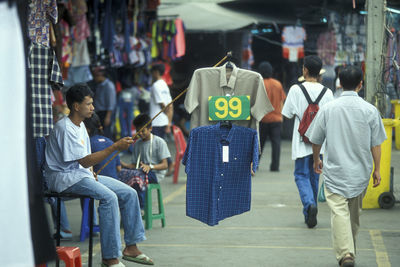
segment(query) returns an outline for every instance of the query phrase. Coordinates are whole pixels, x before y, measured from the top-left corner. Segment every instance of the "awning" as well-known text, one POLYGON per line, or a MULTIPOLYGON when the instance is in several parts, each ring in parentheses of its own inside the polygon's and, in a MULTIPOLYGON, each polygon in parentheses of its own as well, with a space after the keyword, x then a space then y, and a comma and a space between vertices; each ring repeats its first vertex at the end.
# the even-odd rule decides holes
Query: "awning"
POLYGON ((257 23, 257 21, 254 17, 227 9, 215 3, 205 3, 191 2, 182 4, 171 7, 163 8, 161 5, 158 10, 158 16, 178 16, 183 20, 186 30, 190 32, 203 31, 201 32, 208 31, 212 32, 219 31, 227 31, 240 29, 257 23))

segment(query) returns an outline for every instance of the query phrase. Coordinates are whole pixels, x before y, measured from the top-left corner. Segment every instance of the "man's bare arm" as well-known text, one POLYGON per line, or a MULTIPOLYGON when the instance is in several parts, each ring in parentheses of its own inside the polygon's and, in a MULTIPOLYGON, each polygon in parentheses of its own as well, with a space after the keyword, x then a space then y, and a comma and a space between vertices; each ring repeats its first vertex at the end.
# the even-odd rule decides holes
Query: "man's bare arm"
POLYGON ((313 162, 314 171, 319 174, 322 173, 322 166, 323 168, 322 161, 320 159, 320 153, 322 145, 314 144, 312 144, 313 155, 313 159, 314 163, 313 162))
POLYGON ((371 148, 371 151, 374 163, 375 169, 374 167, 373 178, 373 187, 375 187, 379 185, 381 181, 380 170, 381 149, 381 145, 379 145, 371 148))
POLYGON ((95 165, 99 163, 105 159, 115 151, 122 151, 128 149, 129 145, 133 143, 133 141, 131 137, 124 137, 112 145, 101 151, 100 151, 90 154, 83 158, 78 160, 79 163, 82 167, 87 168, 95 165))

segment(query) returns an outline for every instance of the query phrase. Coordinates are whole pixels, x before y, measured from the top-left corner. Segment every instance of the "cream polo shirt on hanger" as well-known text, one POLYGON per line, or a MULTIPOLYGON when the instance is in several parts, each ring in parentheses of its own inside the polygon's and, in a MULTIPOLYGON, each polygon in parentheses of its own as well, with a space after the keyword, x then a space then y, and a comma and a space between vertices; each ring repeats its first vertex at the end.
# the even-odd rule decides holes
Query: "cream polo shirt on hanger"
POLYGON ((251 120, 234 121, 235 125, 252 128, 258 131, 259 125, 259 121, 268 113, 274 110, 266 93, 262 77, 259 73, 238 68, 232 63, 233 68, 230 74, 227 74, 226 64, 220 67, 213 67, 197 69, 193 74, 184 103, 186 111, 191 114, 191 129, 201 126, 216 124, 218 121, 209 121, 209 115, 208 96, 225 96, 228 94, 237 96, 250 95, 250 108, 251 120))

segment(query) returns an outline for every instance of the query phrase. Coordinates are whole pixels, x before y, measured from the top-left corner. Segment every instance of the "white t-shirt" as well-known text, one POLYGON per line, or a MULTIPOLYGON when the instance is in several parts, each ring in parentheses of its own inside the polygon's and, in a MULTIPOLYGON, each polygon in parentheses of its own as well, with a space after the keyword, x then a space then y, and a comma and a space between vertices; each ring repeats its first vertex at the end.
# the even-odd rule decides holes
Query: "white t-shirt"
MULTIPOLYGON (((298 131, 298 128, 304 112, 308 106, 308 103, 300 87, 296 84, 291 87, 289 91, 282 111, 282 115, 290 119, 295 117, 295 121, 293 130, 292 145, 292 159, 302 158, 312 154, 312 148, 311 144, 307 144, 303 142, 301 137, 298 131)), ((307 91, 310 96, 311 100, 314 101, 322 91, 323 87, 320 83, 304 82, 303 84, 307 91)), ((319 108, 325 104, 333 99, 332 91, 328 89, 322 98, 319 103, 319 108)), ((323 153, 323 148, 320 152, 323 153)))
MULTIPOLYGON (((160 104, 162 103, 165 105, 169 104, 172 100, 168 86, 164 80, 160 79, 153 83, 153 84, 150 91, 151 96, 150 99, 150 117, 152 118, 157 114, 160 112, 161 108, 160 104)), ((157 127, 167 126, 169 121, 167 116, 163 111, 161 114, 152 121, 152 126, 159 126, 157 127)))
POLYGON ((46 147, 45 154, 46 158, 45 175, 50 190, 58 192, 62 192, 82 179, 87 178, 95 179, 89 168, 84 168, 79 164, 78 160, 83 158, 91 153, 90 140, 83 122, 80 123, 80 126, 75 125, 68 117, 64 117, 55 124, 54 128, 49 137, 46 147))

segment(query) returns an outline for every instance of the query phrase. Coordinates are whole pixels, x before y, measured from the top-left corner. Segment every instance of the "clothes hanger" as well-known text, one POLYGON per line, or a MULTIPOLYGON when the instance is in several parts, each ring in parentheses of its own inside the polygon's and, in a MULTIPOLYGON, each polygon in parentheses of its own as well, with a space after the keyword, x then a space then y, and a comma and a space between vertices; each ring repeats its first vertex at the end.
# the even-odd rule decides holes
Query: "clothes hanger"
POLYGON ((227 69, 231 69, 232 71, 233 67, 233 66, 231 62, 232 58, 232 51, 229 51, 227 54, 227 62, 226 67, 227 69))
POLYGON ((221 121, 220 125, 221 127, 231 129, 232 127, 232 122, 228 120, 224 120, 226 121, 221 121))
POLYGON ((295 26, 298 27, 302 27, 302 24, 300 19, 297 19, 296 22, 295 26))

